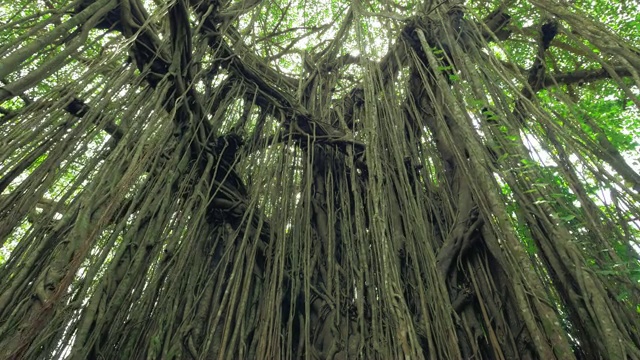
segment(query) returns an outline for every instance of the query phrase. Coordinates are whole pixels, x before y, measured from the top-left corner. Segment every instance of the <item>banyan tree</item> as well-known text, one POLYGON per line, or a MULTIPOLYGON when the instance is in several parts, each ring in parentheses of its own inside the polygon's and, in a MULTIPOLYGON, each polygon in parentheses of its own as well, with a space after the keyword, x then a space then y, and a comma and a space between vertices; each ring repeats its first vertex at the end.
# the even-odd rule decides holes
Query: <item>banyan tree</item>
POLYGON ((0 8, 0 359, 640 359, 640 156, 640 18, 634 2, 578 1, 250 0, 6 0, 0 8))

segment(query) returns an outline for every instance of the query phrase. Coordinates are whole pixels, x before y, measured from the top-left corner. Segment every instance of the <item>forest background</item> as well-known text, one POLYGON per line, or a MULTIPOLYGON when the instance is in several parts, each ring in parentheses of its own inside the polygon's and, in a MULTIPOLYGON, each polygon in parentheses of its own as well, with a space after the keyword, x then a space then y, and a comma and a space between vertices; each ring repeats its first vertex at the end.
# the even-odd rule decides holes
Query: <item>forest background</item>
POLYGON ((0 358, 265 359, 458 359, 640 359, 640 155, 640 3, 595 1, 232 0, 15 0, 0 5, 0 358))

